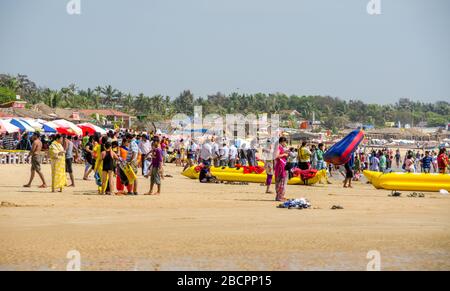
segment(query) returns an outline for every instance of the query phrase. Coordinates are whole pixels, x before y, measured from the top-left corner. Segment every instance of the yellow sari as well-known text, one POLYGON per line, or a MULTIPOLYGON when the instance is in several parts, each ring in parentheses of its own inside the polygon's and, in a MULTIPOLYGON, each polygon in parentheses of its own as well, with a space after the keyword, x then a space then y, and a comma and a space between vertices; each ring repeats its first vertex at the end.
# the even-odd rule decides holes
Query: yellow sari
POLYGON ((49 152, 51 160, 52 185, 52 189, 56 189, 63 188, 66 184, 65 161, 65 155, 60 155, 58 154, 65 151, 63 147, 59 142, 54 141, 49 148, 49 152))
POLYGON ((93 150, 96 155, 96 160, 94 168, 94 172, 97 172, 99 175, 102 182, 102 184, 105 184, 104 190, 102 187, 103 186, 98 186, 98 191, 103 193, 104 192, 105 192, 109 179, 107 178, 105 183, 104 183, 103 182, 103 177, 102 173, 103 169, 103 163, 101 151, 101 146, 100 144, 96 144, 98 145, 94 146, 93 150))
POLYGON ((101 146, 102 145, 98 144, 94 146, 93 151, 94 152, 96 157, 95 158, 96 160, 94 168, 94 172, 99 172, 101 175, 103 167, 103 163, 101 155, 101 146))

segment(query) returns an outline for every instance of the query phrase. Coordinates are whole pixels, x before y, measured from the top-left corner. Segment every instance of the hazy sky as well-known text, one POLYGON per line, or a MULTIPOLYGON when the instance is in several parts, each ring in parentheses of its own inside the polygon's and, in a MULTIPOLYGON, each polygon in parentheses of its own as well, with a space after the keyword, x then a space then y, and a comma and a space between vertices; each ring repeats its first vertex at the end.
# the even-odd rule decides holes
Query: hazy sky
POLYGON ((366 10, 367 0, 81 0, 81 15, 69 15, 66 11, 67 0, 0 0, 0 73, 26 74, 39 85, 55 88, 75 83, 81 88, 110 84, 126 92, 177 96, 183 89, 191 89, 197 97, 217 92, 263 93, 282 92, 289 94, 321 94, 376 103, 395 102, 400 96, 425 101, 450 100, 450 0, 381 0, 381 15, 371 17, 366 10))

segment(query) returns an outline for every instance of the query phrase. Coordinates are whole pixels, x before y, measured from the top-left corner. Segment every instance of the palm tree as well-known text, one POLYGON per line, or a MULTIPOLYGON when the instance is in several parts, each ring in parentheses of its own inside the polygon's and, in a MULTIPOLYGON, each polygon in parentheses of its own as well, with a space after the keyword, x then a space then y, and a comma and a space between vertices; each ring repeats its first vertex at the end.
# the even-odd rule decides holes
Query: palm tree
POLYGON ((76 96, 75 91, 76 93, 76 88, 75 84, 70 84, 69 86, 61 88, 60 92, 61 96, 61 98, 64 102, 64 107, 76 107, 76 96))
POLYGON ((48 89, 48 93, 46 94, 47 96, 47 100, 46 104, 53 108, 55 108, 58 106, 61 99, 61 94, 57 91, 55 91, 48 89))
POLYGON ((128 94, 124 96, 123 103, 126 112, 130 113, 132 108, 133 108, 133 104, 134 98, 132 94, 128 93, 128 94))
POLYGON ((116 89, 115 89, 110 85, 108 85, 103 88, 101 88, 100 92, 102 93, 103 97, 103 101, 105 105, 113 105, 114 108, 114 102, 119 95, 120 92, 116 89))
POLYGON ((145 109, 149 110, 147 109, 149 108, 145 108, 145 102, 147 97, 142 93, 141 93, 135 98, 134 103, 134 107, 136 108, 136 112, 139 114, 141 114, 147 110, 145 109))

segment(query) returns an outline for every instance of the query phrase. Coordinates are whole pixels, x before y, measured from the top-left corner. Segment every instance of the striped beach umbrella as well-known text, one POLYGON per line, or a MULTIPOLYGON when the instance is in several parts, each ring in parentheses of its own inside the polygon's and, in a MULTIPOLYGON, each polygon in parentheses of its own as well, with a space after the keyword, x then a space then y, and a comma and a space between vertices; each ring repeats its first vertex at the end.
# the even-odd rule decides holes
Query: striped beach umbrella
POLYGON ((40 119, 37 119, 34 121, 40 124, 42 128, 42 132, 47 133, 57 133, 57 132, 56 128, 59 127, 55 124, 54 124, 51 122, 40 119))
POLYGON ((84 123, 76 125, 83 130, 83 133, 86 133, 91 135, 95 133, 105 134, 107 133, 106 130, 91 123, 84 123))
POLYGON ((83 135, 83 131, 73 123, 69 121, 62 119, 58 119, 60 120, 54 120, 53 123, 54 123, 60 127, 64 128, 66 130, 72 134, 70 135, 76 135, 80 136, 83 135))
POLYGON ((10 121, 4 120, 0 120, 0 133, 11 133, 20 132, 20 129, 9 122, 10 121))
POLYGON ((37 120, 29 118, 20 118, 20 121, 24 122, 33 128, 37 131, 41 132, 43 131, 42 124, 37 121, 37 120))
POLYGON ((11 124, 19 128, 21 132, 35 132, 35 129, 25 122, 20 120, 21 119, 16 119, 14 118, 9 121, 11 124))

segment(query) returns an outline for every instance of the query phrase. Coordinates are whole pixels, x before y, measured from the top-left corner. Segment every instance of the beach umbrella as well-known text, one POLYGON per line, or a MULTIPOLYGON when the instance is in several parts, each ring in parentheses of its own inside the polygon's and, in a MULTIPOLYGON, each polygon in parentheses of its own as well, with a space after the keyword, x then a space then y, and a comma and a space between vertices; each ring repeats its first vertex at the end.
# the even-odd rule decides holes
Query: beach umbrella
POLYGON ((44 133, 57 133, 57 130, 55 130, 59 127, 57 125, 52 123, 53 122, 47 122, 42 120, 38 120, 38 122, 42 124, 42 129, 44 133))
POLYGON ((90 123, 84 123, 76 125, 85 133, 90 134, 98 133, 102 134, 106 134, 107 133, 106 130, 95 125, 90 123))
POLYGON ((83 131, 73 123, 69 121, 62 119, 58 119, 60 120, 54 120, 53 123, 54 123, 60 127, 62 127, 63 128, 69 132, 71 132, 71 135, 83 135, 83 131))
POLYGON ((20 132, 20 129, 12 124, 6 120, 0 120, 0 133, 11 133, 20 132))
POLYGON ((19 128, 21 132, 35 132, 35 129, 25 122, 18 119, 11 119, 9 122, 13 125, 19 128))
POLYGON ((76 135, 76 133, 72 130, 69 128, 68 128, 58 125, 51 121, 47 122, 46 121, 43 125, 43 129, 45 133, 56 133, 68 135, 76 135))
POLYGON ((57 125, 49 121, 47 121, 40 119, 36 119, 35 121, 40 124, 44 133, 57 133, 57 132, 56 128, 58 127, 57 125))
POLYGON ((36 120, 28 118, 20 118, 20 120, 24 122, 33 128, 37 131, 41 132, 42 130, 43 132, 43 127, 41 123, 40 123, 36 120))
POLYGON ((44 131, 47 132, 52 133, 56 133, 68 135, 76 135, 76 133, 72 130, 69 128, 58 125, 51 121, 44 123, 43 125, 44 131))

